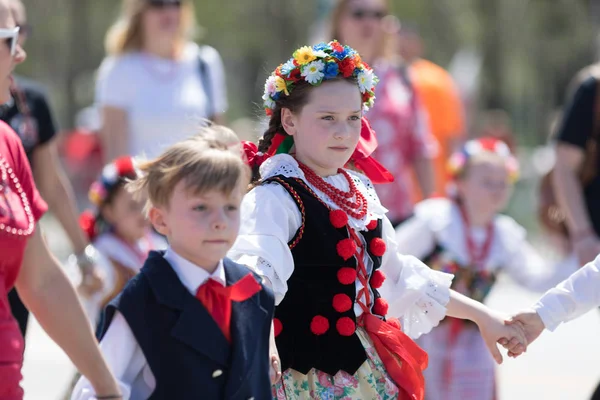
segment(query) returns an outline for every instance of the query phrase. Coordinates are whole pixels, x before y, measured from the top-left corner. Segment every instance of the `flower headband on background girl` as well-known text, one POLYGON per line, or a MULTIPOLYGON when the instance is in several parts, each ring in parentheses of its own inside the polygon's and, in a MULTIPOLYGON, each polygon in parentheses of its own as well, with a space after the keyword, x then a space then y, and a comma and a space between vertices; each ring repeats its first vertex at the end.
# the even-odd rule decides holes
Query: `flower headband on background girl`
POLYGON ((515 183, 519 176, 519 165, 517 160, 512 154, 507 144, 500 140, 488 137, 468 140, 459 151, 454 152, 448 161, 447 168, 447 172, 453 182, 464 176, 470 166, 472 161, 480 157, 493 156, 504 162, 505 167, 508 173, 510 183, 515 183))
MULTIPOLYGON (((276 106, 275 102, 283 96, 288 96, 295 88, 299 82, 307 82, 314 86, 320 85, 323 81, 338 78, 356 78, 363 102, 363 111, 366 111, 373 106, 375 98, 375 86, 378 80, 370 66, 362 60, 359 54, 348 46, 344 46, 335 40, 328 43, 321 43, 314 46, 304 46, 294 52, 293 57, 285 63, 278 66, 265 83, 265 89, 263 97, 265 112, 267 116, 273 115, 276 106)), ((393 182, 393 176, 379 163, 370 156, 377 146, 377 139, 367 120, 363 116, 360 140, 349 162, 366 175, 375 183, 386 183, 393 182)), ((265 160, 276 154, 288 154, 294 145, 293 137, 278 131, 273 138, 269 147, 265 152, 260 152, 255 144, 248 142, 243 143, 244 151, 250 166, 254 169, 258 168, 265 160)))
POLYGON ((117 159, 104 167, 99 178, 91 185, 87 195, 95 210, 87 210, 82 213, 79 220, 81 227, 91 241, 106 230, 110 229, 109 225, 102 216, 102 208, 111 202, 119 189, 123 188, 127 181, 137 178, 137 174, 134 159, 128 156, 124 156, 117 159))

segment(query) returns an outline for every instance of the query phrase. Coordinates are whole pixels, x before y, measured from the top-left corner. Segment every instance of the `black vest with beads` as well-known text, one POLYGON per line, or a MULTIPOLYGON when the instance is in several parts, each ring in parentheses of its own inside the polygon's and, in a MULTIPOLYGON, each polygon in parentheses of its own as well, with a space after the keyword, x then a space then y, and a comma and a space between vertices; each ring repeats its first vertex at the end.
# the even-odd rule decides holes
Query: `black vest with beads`
MULTIPOLYGON (((356 333, 357 319, 353 309, 356 299, 356 284, 354 279, 348 278, 357 268, 356 257, 350 257, 347 261, 339 254, 338 243, 350 237, 347 227, 335 228, 330 219, 330 210, 300 179, 275 176, 263 182, 280 184, 294 199, 302 215, 302 224, 289 244, 294 260, 294 272, 287 282, 288 289, 283 300, 275 309, 276 341, 284 372, 289 367, 306 375, 312 367, 334 376, 340 369, 353 375, 367 359, 365 350, 356 333)), ((380 219, 372 230, 356 233, 364 242, 374 265, 368 279, 381 266, 381 257, 372 255, 369 245, 374 238, 381 238, 382 224, 380 219)), ((380 297, 375 289, 371 288, 372 301, 380 297)))

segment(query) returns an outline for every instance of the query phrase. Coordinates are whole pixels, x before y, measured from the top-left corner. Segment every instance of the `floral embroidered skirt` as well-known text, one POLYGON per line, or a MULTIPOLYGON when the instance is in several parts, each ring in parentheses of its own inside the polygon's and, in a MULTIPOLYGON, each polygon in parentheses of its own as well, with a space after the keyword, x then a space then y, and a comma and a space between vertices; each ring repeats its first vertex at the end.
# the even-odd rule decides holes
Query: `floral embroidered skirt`
POLYGON ((334 377, 319 370, 313 369, 306 375, 291 369, 283 372, 282 380, 273 387, 273 396, 278 400, 297 400, 316 399, 339 400, 390 400, 399 398, 400 390, 386 372, 384 366, 367 334, 362 328, 358 328, 357 333, 367 353, 367 359, 353 376, 341 370, 334 377))

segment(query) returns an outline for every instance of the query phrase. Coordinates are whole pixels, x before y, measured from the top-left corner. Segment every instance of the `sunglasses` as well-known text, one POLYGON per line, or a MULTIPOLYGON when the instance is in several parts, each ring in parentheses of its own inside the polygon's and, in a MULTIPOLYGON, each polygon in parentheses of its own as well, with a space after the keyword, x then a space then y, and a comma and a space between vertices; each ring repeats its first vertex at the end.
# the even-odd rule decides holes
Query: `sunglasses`
POLYGON ((10 51, 10 55, 13 56, 15 55, 17 43, 19 35, 20 27, 17 27, 9 29, 0 29, 0 39, 3 40, 10 51))
POLYGON ((382 10, 357 9, 355 9, 350 12, 351 17, 357 20, 361 20, 369 18, 372 18, 378 20, 382 20, 387 14, 387 12, 382 10))
POLYGON ((177 8, 181 7, 183 1, 179 0, 148 0, 148 5, 153 8, 159 9, 163 9, 171 7, 177 8))

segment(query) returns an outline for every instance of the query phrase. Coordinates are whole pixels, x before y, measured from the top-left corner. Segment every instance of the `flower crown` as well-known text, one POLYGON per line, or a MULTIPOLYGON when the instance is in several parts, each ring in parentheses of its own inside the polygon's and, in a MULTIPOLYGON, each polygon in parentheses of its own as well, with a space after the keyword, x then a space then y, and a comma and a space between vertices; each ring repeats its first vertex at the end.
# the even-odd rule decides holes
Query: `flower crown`
POLYGON ((511 182, 515 182, 518 178, 519 174, 519 166, 518 162, 511 152, 507 144, 497 139, 487 137, 467 141, 460 150, 455 152, 448 161, 447 170, 450 176, 455 178, 463 172, 469 160, 474 156, 486 152, 498 155, 504 160, 506 168, 509 174, 509 178, 511 182))
POLYGON ((98 179, 92 183, 88 192, 89 199, 94 206, 98 208, 102 206, 106 200, 109 194, 114 188, 116 184, 120 182, 125 178, 135 177, 137 174, 134 160, 130 157, 126 156, 124 157, 120 157, 104 167, 98 179))
POLYGON ((283 95, 289 96, 298 81, 305 81, 314 86, 320 85, 323 81, 339 77, 356 77, 362 95, 363 107, 365 111, 373 106, 375 98, 374 90, 378 80, 370 66, 364 62, 356 51, 348 46, 341 45, 337 40, 326 43, 322 43, 312 46, 305 46, 300 48, 293 53, 293 57, 276 68, 266 81, 263 98, 265 111, 268 116, 272 115, 277 100, 283 95))

